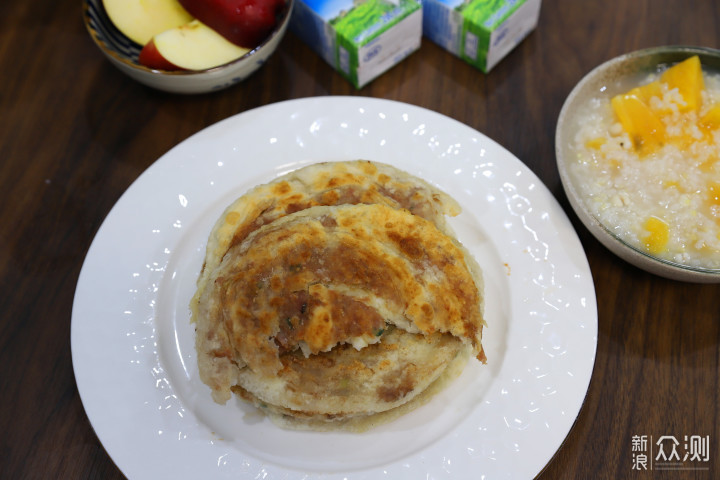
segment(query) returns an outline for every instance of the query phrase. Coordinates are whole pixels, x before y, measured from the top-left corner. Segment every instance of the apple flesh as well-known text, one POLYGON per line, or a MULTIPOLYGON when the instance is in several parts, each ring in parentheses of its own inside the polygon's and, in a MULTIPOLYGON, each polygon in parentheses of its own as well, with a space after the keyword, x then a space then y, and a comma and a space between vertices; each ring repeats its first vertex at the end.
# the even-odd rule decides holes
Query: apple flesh
POLYGON ((139 62, 151 68, 159 68, 167 70, 203 70, 215 67, 232 61, 246 54, 249 49, 235 45, 227 40, 215 31, 196 19, 184 25, 164 31, 154 36, 152 40, 143 49, 146 53, 141 52, 139 62), (143 63, 143 60, 150 63, 143 63))
POLYGON ((285 5, 284 0, 179 0, 181 4, 189 13, 233 43, 237 45, 252 49, 259 45, 273 30, 277 21, 277 16, 285 5))
POLYGON ((186 24, 194 19, 191 14, 182 7, 178 0, 103 0, 103 5, 108 16, 115 27, 131 40, 144 46, 158 33, 186 24))

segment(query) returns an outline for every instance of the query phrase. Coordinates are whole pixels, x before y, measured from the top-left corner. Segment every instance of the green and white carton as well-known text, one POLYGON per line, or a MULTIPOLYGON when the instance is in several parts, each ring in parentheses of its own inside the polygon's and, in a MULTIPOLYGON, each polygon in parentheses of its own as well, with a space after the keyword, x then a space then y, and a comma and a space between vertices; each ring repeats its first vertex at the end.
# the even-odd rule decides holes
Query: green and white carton
POLYGON ((540 10, 541 0, 423 0, 423 34, 435 43, 474 66, 487 73, 536 27, 540 10))
POLYGON ((422 35, 422 8, 419 0, 296 0, 289 27, 293 32, 354 85, 360 88, 402 60, 420 47, 422 35))

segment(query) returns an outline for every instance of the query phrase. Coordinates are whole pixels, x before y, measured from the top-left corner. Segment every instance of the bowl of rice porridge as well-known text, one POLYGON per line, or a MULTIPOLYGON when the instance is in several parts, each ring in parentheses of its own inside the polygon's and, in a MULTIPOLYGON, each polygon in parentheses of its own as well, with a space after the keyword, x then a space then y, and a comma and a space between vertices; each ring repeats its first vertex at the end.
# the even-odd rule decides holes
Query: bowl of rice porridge
POLYGON ((704 47, 670 46, 640 50, 617 57, 595 68, 581 80, 566 99, 559 116, 556 134, 557 163, 563 186, 570 203, 582 222, 600 242, 623 259, 651 273, 678 280, 702 283, 720 283, 720 51, 704 47))

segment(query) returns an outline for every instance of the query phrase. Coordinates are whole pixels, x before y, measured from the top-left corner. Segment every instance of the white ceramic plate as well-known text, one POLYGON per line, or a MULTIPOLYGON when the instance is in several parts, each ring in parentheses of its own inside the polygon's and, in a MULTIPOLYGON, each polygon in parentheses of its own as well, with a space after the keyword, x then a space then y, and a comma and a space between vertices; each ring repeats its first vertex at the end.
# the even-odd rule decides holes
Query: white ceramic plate
POLYGON ((73 308, 71 342, 76 379, 85 410, 102 444, 130 480, 164 478, 396 479, 531 478, 540 472, 563 442, 581 408, 593 369, 597 336, 597 317, 594 287, 582 247, 564 212, 538 178, 509 152, 475 130, 439 114, 410 105, 363 97, 329 97, 287 101, 242 113, 206 129, 173 148, 138 178, 112 209, 91 246, 80 275, 73 308), (237 400, 220 407, 212 402, 208 388, 199 382, 188 308, 212 223, 229 203, 252 186, 311 162, 359 158, 389 163, 428 180, 456 197, 465 211, 450 223, 485 271, 487 327, 483 335, 488 365, 472 362, 455 382, 428 404, 390 424, 363 434, 284 431, 237 400))

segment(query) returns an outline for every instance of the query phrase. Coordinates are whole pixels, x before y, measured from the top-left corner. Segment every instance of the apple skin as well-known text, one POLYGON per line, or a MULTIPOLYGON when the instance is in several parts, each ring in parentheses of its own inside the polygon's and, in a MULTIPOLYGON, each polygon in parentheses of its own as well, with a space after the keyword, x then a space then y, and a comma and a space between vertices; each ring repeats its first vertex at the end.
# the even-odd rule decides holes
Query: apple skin
POLYGON ((173 64, 163 57, 156 47, 154 40, 151 39, 142 49, 139 55, 138 61, 140 64, 152 69, 160 70, 173 71, 182 70, 181 68, 173 64))
POLYGON ((159 66, 163 65, 172 67, 176 70, 187 70, 198 71, 216 67, 240 58, 247 53, 249 49, 235 45, 218 33, 195 18, 190 23, 157 34, 147 46, 145 53, 140 60, 159 66))
POLYGON ((277 21, 277 16, 285 5, 284 0, 179 0, 181 5, 193 16, 211 28, 236 45, 251 49, 259 45, 273 30, 277 21))

